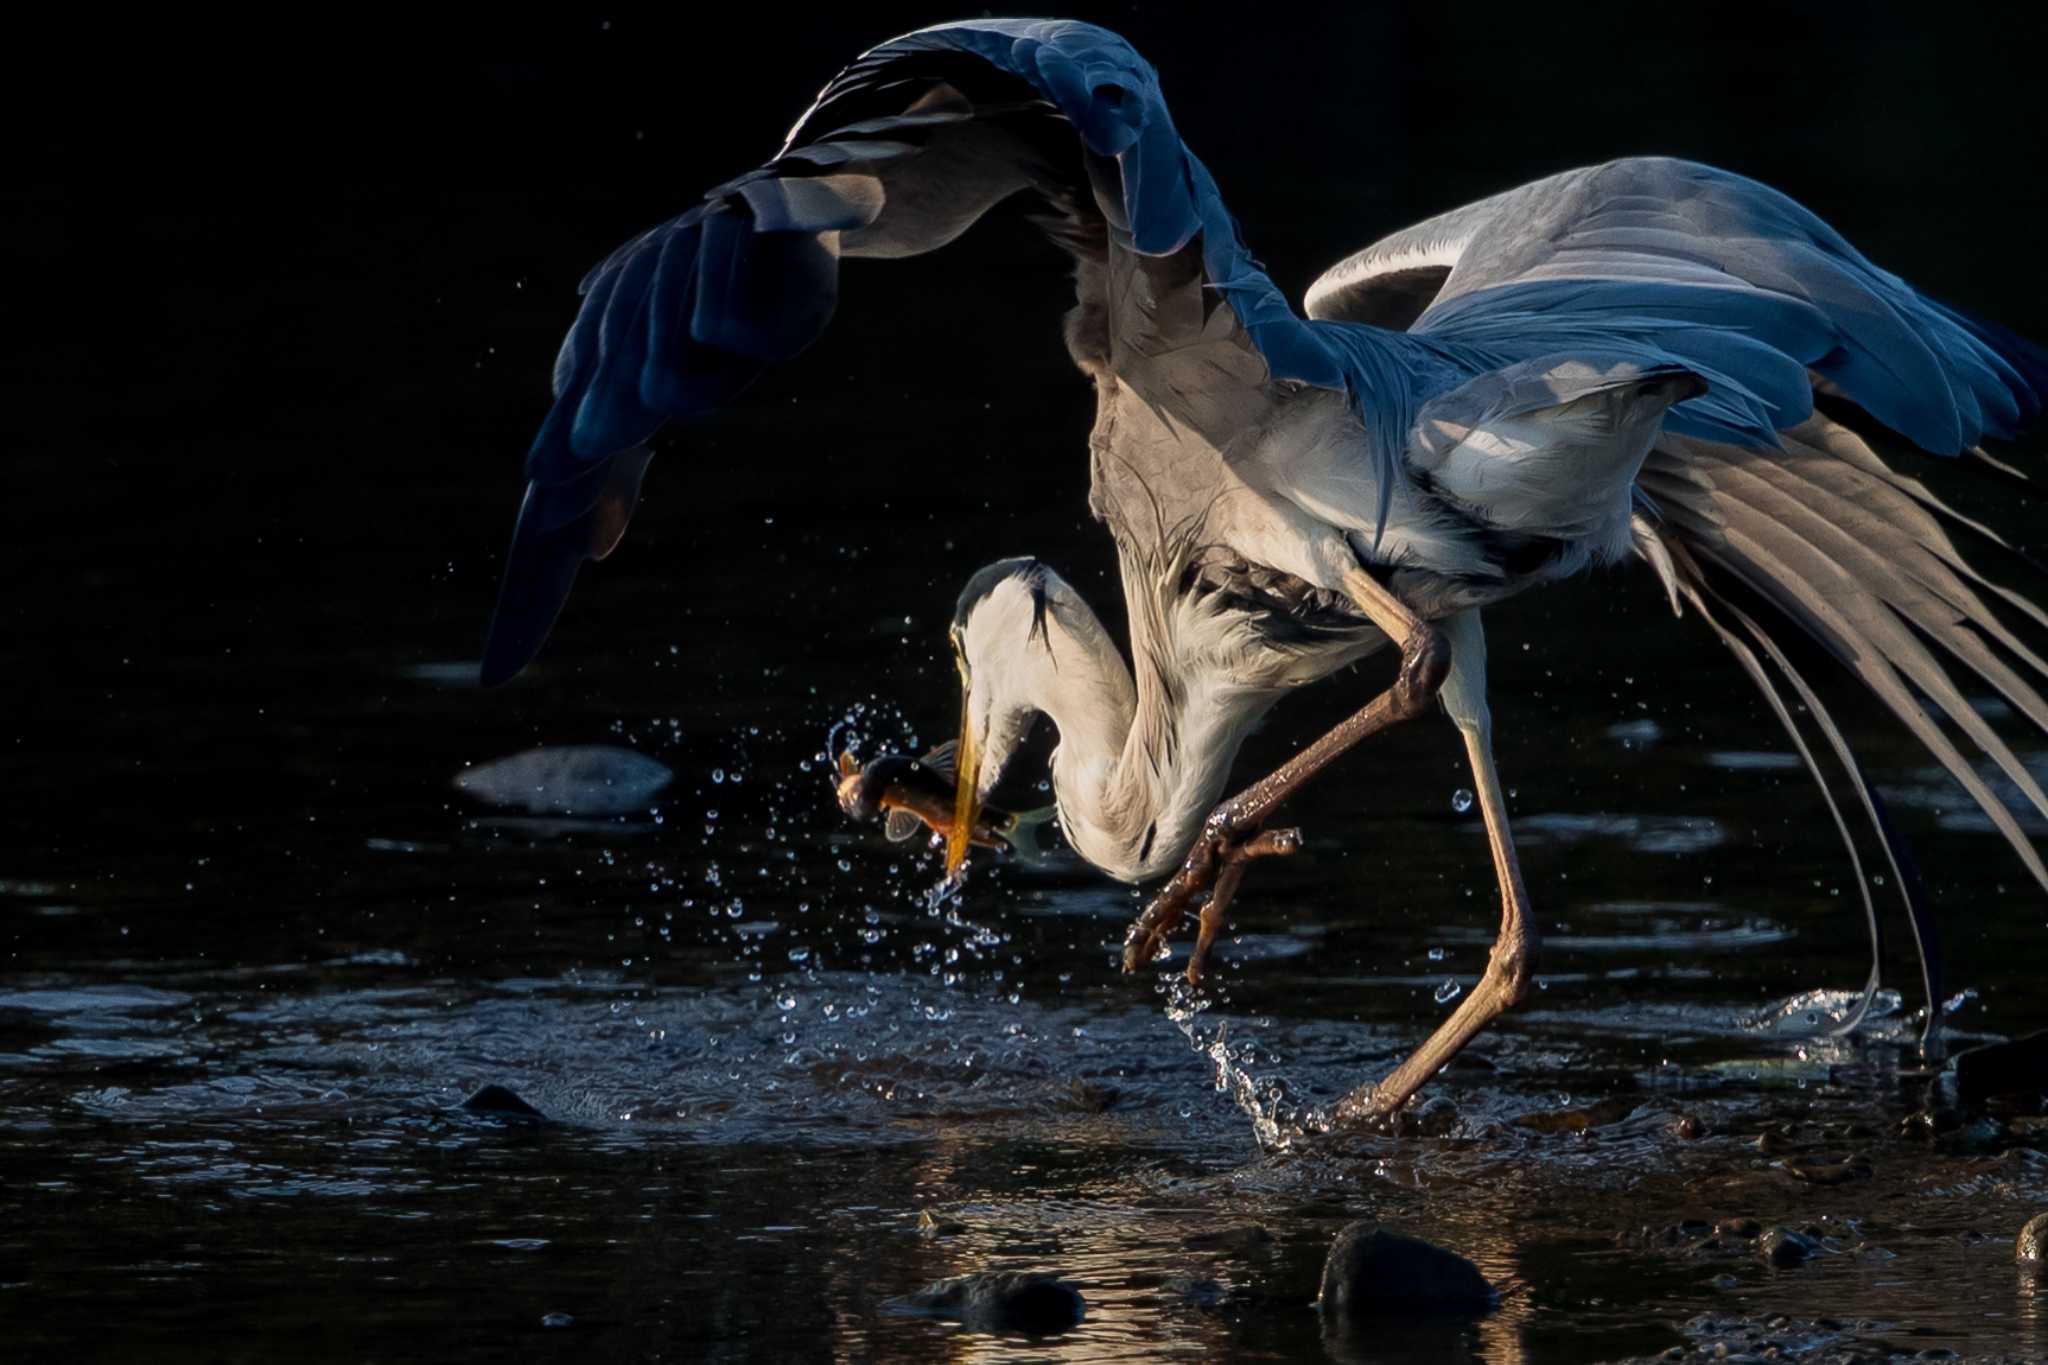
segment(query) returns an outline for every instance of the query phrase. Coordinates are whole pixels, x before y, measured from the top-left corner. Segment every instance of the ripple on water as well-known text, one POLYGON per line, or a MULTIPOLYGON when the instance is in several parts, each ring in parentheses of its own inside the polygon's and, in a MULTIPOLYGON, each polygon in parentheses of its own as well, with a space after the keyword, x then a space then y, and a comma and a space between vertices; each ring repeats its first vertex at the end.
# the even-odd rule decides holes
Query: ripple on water
POLYGON ((0 1010, 15 1009, 44 1014, 118 1013, 136 1010, 161 1010, 188 1004, 192 998, 185 993, 138 985, 109 984, 105 985, 81 985, 0 992, 0 1010))
POLYGON ((1728 840, 1724 827, 1711 817, 1636 815, 1632 814, 1551 812, 1515 817, 1514 832, 1518 842, 1535 845, 1549 844, 1570 845, 1598 839, 1622 840, 1638 852, 1668 854, 1696 853, 1719 847, 1728 840))

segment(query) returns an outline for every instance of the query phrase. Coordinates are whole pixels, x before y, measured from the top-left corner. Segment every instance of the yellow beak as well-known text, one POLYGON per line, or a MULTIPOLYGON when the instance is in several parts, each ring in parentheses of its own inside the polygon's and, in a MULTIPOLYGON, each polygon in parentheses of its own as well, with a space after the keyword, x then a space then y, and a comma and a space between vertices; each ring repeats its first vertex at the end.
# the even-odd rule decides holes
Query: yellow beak
POLYGON ((962 726, 957 752, 957 783, 952 823, 948 832, 945 869, 948 878, 956 875, 966 859, 974 826, 979 815, 978 776, 980 757, 975 741, 966 668, 962 664, 962 726))

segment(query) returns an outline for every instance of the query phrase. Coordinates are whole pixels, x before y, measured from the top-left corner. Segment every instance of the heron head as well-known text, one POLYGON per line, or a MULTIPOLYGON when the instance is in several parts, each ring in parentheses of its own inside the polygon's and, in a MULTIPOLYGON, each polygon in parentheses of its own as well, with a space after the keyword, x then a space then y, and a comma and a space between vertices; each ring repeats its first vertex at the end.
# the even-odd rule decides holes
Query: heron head
POLYGON ((1026 557, 1000 561, 977 572, 963 589, 949 633, 961 687, 961 730, 956 756, 958 778, 946 857, 947 875, 955 874, 966 857, 970 835, 982 805, 1029 734, 1037 709, 1025 698, 1033 651, 1049 650, 1048 616, 1053 595, 1066 586, 1039 561, 1026 557))

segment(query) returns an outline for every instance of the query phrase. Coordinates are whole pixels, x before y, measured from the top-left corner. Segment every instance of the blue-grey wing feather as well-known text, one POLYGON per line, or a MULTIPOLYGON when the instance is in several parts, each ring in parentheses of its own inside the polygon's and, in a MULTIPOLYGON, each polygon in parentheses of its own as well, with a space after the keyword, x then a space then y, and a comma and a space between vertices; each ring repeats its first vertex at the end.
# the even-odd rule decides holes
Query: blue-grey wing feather
POLYGON ((2011 438, 2039 419, 2048 385, 2043 352, 2015 336, 1928 299, 1872 263, 1829 225, 1782 193, 1733 173, 1669 158, 1633 158, 1553 176, 1421 223, 1337 264, 1311 287, 1307 307, 1313 317, 1340 320, 1366 312, 1382 283, 1403 270, 1438 272, 1438 292, 1411 325, 1414 333, 1454 348, 1475 347, 1508 363, 1559 349, 1557 337, 1607 333, 1720 372, 1763 401, 1729 405, 1718 391, 1674 409, 1666 425, 1682 434, 1767 445, 1811 414, 1809 373, 1820 376, 1889 427, 1932 453, 1954 455, 1988 437, 2011 438))

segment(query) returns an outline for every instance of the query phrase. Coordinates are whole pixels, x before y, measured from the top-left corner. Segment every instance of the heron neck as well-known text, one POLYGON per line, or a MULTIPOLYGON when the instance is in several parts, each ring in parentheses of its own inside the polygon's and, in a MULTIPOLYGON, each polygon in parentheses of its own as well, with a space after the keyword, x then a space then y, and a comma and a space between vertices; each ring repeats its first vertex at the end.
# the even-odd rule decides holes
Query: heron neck
POLYGON ((1162 874, 1179 863, 1222 794, 1242 741, 1278 694, 1227 686, 1216 672, 1192 667, 1174 654, 1171 599, 1159 606, 1132 604, 1132 667, 1127 667, 1112 639, 1092 617, 1075 630, 1056 626, 1052 647, 1030 673, 1027 705, 1052 717, 1061 737, 1053 760, 1052 781, 1067 839, 1086 859, 1115 878, 1134 882, 1162 874))

